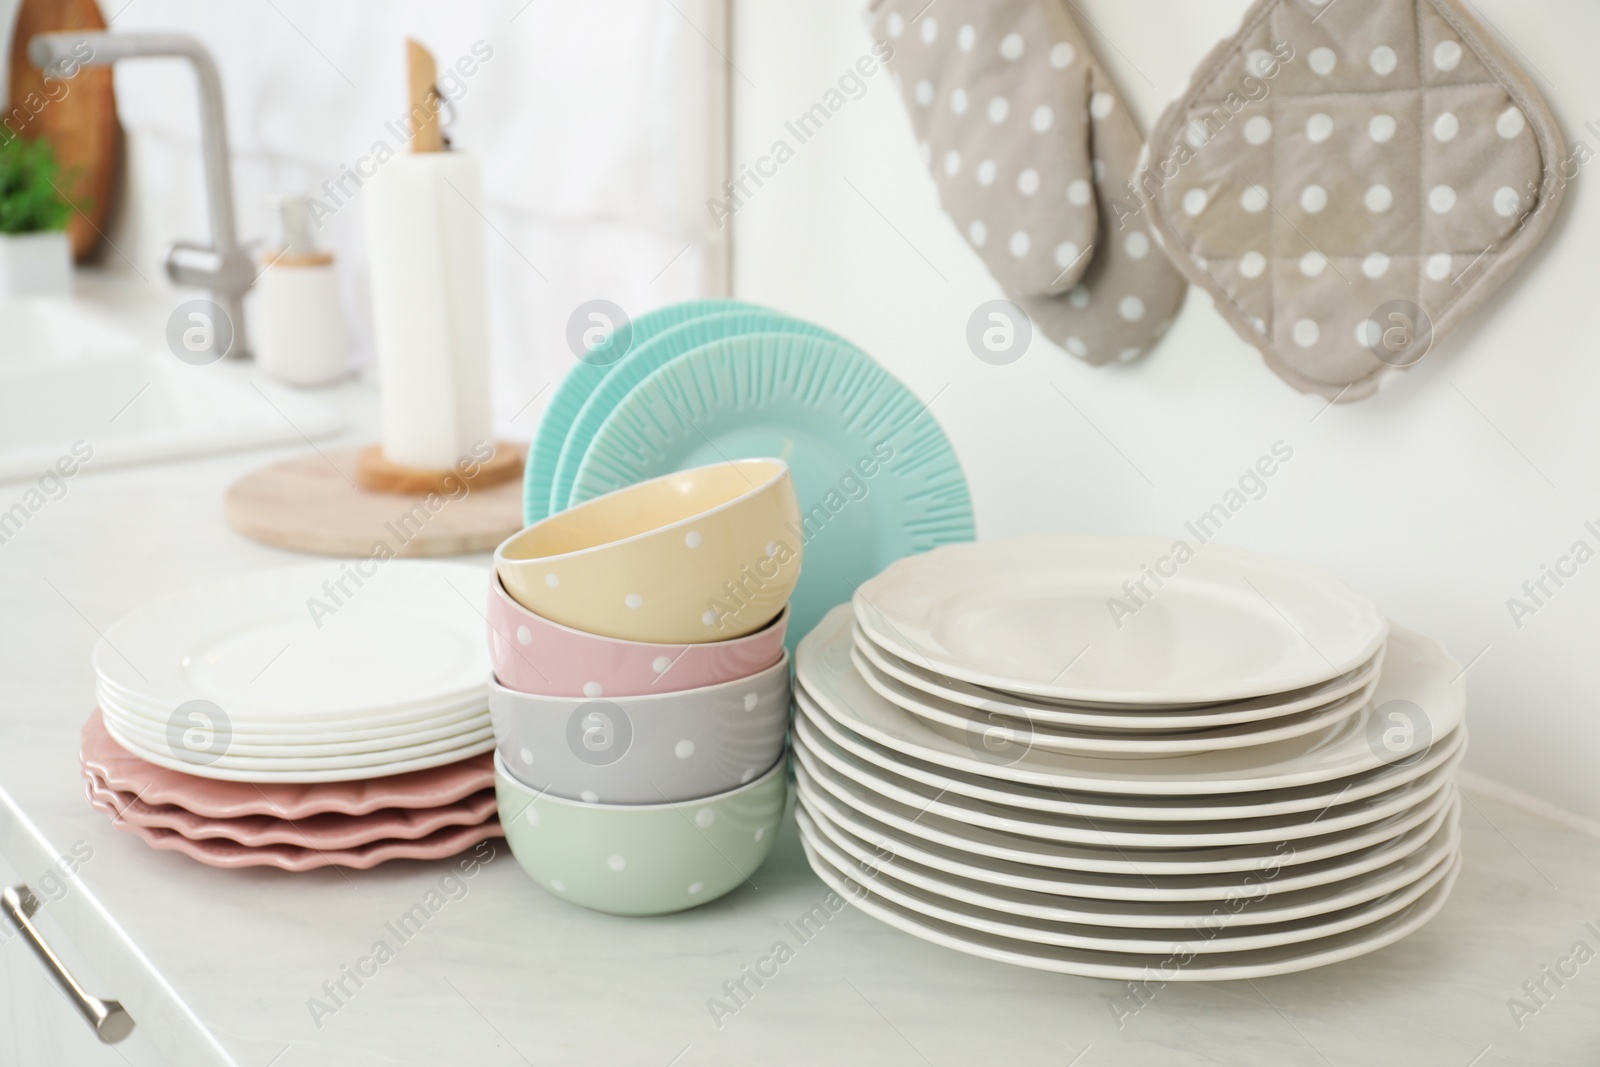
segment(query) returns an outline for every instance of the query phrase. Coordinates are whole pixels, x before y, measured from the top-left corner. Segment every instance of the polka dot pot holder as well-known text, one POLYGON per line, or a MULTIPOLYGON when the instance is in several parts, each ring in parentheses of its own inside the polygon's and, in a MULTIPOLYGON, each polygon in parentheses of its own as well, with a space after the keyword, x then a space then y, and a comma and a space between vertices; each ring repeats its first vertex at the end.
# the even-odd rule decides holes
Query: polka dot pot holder
POLYGON ((1098 66, 1092 72, 1095 96, 1105 103, 1090 111, 1092 168, 1097 177, 1093 187, 1100 223, 1092 258, 1078 284, 1063 297, 1014 297, 1042 334, 1063 347, 1070 354, 1093 365, 1136 359, 1167 330, 1182 304, 1188 284, 1156 244, 1142 219, 1130 217, 1127 194, 1144 143, 1141 134, 1098 66))
POLYGON ((1547 232, 1563 191, 1563 144, 1548 108, 1529 79, 1456 0, 1260 0, 1247 15, 1238 34, 1215 48, 1153 132, 1137 185, 1165 250, 1277 374, 1299 390, 1346 402, 1373 394, 1385 376, 1412 365, 1498 288, 1547 232))
POLYGON ((873 36, 892 43, 892 66, 945 210, 1009 296, 1023 307, 1041 332, 1080 359, 1096 364, 1134 358, 1166 330, 1181 303, 1187 283, 1160 251, 1140 221, 1119 225, 1112 204, 1125 196, 1143 145, 1140 132, 1061 0, 875 0, 870 10, 873 36))

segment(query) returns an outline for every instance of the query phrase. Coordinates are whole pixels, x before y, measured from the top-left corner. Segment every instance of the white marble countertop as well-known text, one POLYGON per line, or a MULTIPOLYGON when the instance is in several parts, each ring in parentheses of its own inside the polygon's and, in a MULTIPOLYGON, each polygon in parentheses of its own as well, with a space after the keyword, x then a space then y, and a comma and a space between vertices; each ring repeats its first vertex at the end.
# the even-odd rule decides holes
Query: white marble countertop
MULTIPOLYGON (((1115 1006, 1128 1004, 1124 984, 1032 972, 963 956, 914 939, 847 908, 804 944, 787 927, 828 893, 806 867, 791 820, 753 886, 692 912, 656 919, 620 919, 588 912, 548 896, 521 873, 504 844, 391 959, 357 988, 344 972, 453 866, 398 861, 368 872, 219 871, 147 847, 87 806, 76 762, 78 732, 95 699, 89 655, 98 631, 140 603, 179 586, 299 558, 237 537, 222 520, 222 492, 240 474, 289 453, 255 453, 79 475, 0 552, 0 853, 24 876, 44 871, 57 855, 93 849, 58 900, 46 906, 48 929, 68 932, 74 951, 141 1024, 119 1051, 129 1064, 619 1064, 776 1064, 1339 1065, 1403 1064, 1407 1067, 1600 1063, 1600 962, 1571 963, 1577 943, 1600 953, 1600 842, 1471 792, 1463 806, 1466 868, 1445 911, 1417 935, 1368 957, 1303 974, 1252 982, 1168 986, 1120 1025, 1115 1006), (794 957, 719 1026, 709 1002, 782 939, 794 957), (311 1005, 343 981, 336 1011, 318 1019, 311 1005), (1543 970, 1578 968, 1558 986, 1543 970), (1537 1010, 1513 1017, 1512 997, 1537 1010)), ((368 386, 353 383, 324 394, 370 428, 375 402, 368 386)), ((0 509, 24 488, 0 484, 0 509)), ((26 953, 21 938, 9 938, 0 952, 26 953)))

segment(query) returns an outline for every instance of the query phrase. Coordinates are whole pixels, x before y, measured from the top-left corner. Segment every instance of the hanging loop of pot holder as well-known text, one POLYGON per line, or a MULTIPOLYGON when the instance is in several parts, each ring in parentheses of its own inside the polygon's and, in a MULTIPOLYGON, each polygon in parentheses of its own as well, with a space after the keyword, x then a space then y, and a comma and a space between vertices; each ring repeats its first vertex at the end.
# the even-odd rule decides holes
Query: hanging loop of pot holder
POLYGON ((1135 185, 1169 254, 1275 373, 1301 391, 1345 402, 1372 395, 1386 377, 1414 365, 1501 286, 1549 230, 1572 168, 1551 112, 1531 80, 1457 0, 1258 0, 1236 35, 1216 46, 1157 124, 1135 185))

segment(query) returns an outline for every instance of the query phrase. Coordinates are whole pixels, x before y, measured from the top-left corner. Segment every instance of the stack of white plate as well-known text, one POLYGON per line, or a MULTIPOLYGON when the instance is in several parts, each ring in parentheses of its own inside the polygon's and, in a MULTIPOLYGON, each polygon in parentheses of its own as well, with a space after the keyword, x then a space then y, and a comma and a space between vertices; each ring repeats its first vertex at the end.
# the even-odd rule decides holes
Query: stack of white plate
POLYGON ((1051 537, 947 547, 897 562, 815 629, 797 649, 795 746, 802 837, 816 873, 866 911, 914 935, 974 954, 1047 970, 1127 980, 1226 980, 1289 972, 1349 958, 1386 945, 1418 928, 1442 907, 1460 865, 1454 774, 1466 745, 1461 669, 1436 642, 1388 623, 1372 603, 1313 569, 1209 545, 1176 561, 1172 544, 1135 539, 1051 537))
POLYGON ((376 778, 453 763, 494 748, 486 695, 490 667, 480 606, 487 596, 488 571, 454 564, 376 559, 313 563, 229 577, 154 600, 108 627, 93 654, 98 700, 107 730, 122 747, 152 763, 202 777, 247 782, 314 783, 376 778))

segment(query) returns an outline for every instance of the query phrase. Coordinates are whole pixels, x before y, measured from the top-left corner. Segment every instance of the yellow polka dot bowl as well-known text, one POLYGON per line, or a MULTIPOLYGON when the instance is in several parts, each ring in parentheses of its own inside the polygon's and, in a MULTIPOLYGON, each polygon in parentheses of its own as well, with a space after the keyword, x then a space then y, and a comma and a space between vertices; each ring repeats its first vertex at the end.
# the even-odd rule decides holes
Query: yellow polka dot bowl
POLYGON ((763 628, 782 611, 799 578, 803 553, 803 529, 789 468, 779 459, 750 459, 722 462, 670 474, 621 489, 560 512, 512 536, 495 551, 495 568, 507 593, 526 609, 569 628, 628 641, 687 644, 730 640, 763 628))

